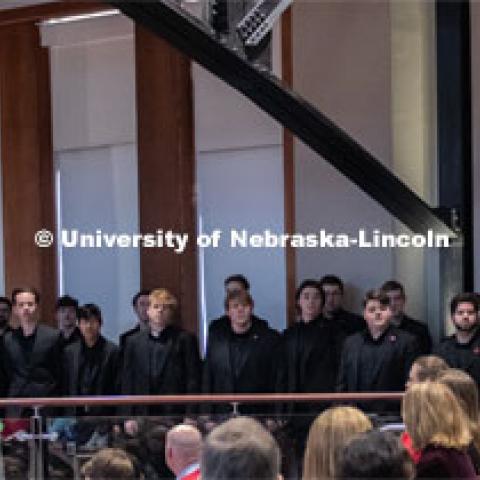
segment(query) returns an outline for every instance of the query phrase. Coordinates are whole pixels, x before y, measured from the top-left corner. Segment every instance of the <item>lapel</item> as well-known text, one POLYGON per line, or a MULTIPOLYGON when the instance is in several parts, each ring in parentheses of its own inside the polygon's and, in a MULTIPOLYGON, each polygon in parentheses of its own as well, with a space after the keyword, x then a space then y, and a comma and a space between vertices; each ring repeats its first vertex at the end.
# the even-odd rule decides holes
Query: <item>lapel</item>
POLYGON ((36 328, 34 343, 31 354, 29 365, 29 369, 30 371, 35 368, 35 367, 41 358, 42 348, 45 336, 45 331, 42 325, 38 324, 36 328))
POLYGON ((358 335, 358 341, 352 342, 351 341, 353 349, 350 353, 351 357, 351 364, 347 364, 343 367, 347 369, 347 379, 349 374, 352 381, 349 380, 347 383, 349 385, 348 390, 351 391, 359 391, 359 377, 358 373, 360 358, 361 351, 363 346, 365 342, 365 332, 359 332, 358 335))
POLYGON ((158 375, 159 379, 162 375, 166 364, 169 357, 170 356, 174 341, 177 335, 176 336, 175 332, 172 327, 166 327, 165 331, 161 332, 168 337, 165 343, 165 347, 164 354, 161 358, 161 361, 158 366, 158 375))
POLYGON ((392 353, 393 349, 392 340, 391 342, 390 337, 395 336, 398 343, 398 334, 389 326, 382 336, 381 344, 378 348, 382 351, 380 357, 383 361, 378 361, 375 365, 372 377, 373 382, 376 382, 378 378, 385 363, 384 360, 389 358, 392 353))
POLYGON ((79 384, 80 365, 81 349, 81 342, 77 342, 72 345, 73 355, 72 369, 72 373, 69 377, 70 381, 70 392, 76 392, 79 384))
POLYGON ((215 348, 218 351, 212 359, 212 369, 217 369, 216 362, 220 367, 226 362, 225 368, 221 367, 220 371, 224 371, 225 375, 223 375, 222 383, 224 383, 224 388, 221 389, 227 392, 235 392, 234 379, 234 372, 232 362, 230 345, 231 343, 231 331, 229 326, 228 329, 220 334, 217 339, 217 344, 215 348))
MULTIPOLYGON (((258 345, 262 337, 257 323, 253 319, 251 330, 251 334, 247 343, 246 354, 242 356, 242 362, 239 366, 239 378, 243 376, 245 369, 247 371, 253 357, 255 357, 258 350, 258 345)), ((259 368, 260 364, 253 362, 254 368, 259 368)), ((230 363, 231 367, 233 365, 230 363)))

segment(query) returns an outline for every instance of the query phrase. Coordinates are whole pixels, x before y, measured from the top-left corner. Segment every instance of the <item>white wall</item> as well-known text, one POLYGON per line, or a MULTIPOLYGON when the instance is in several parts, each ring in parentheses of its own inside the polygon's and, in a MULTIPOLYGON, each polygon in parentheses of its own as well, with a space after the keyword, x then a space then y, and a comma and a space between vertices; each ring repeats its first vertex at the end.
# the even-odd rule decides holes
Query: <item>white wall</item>
MULTIPOLYGON (((387 166, 391 163, 391 139, 390 28, 389 7, 387 2, 347 2, 301 2, 293 4, 293 21, 294 89, 304 96, 332 120, 345 130, 387 166)), ((301 232, 316 231, 323 228, 335 233, 353 233, 364 227, 370 229, 377 228, 389 233, 392 229, 392 220, 386 212, 365 194, 300 142, 295 142, 296 176, 296 229, 301 232)), ((378 286, 385 280, 393 276, 393 256, 390 250, 352 248, 339 250, 331 249, 311 249, 297 250, 297 278, 317 278, 330 273, 339 275, 347 284, 347 304, 352 310, 359 311, 361 298, 366 290, 378 286)))
MULTIPOLYGON (((139 228, 136 138, 135 64, 132 21, 119 15, 64 24, 46 25, 41 27, 43 45, 50 47, 51 65, 53 142, 57 183, 57 223, 60 228, 77 229, 88 234, 98 228, 107 233, 137 233, 139 228)), ((140 288, 139 251, 134 249, 96 249, 64 248, 59 252, 60 292, 78 297, 81 303, 96 302, 101 307, 105 320, 103 330, 107 336, 116 341, 120 332, 132 326, 135 322, 130 299, 140 288)))

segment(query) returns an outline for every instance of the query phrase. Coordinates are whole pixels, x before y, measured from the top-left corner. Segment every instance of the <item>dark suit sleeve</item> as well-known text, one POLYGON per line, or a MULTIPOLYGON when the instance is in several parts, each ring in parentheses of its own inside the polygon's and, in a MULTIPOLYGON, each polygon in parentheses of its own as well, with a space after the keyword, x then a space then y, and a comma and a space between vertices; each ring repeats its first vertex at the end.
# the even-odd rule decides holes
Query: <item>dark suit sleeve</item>
POLYGON ((337 379, 336 391, 340 393, 348 392, 348 384, 347 377, 348 379, 347 362, 349 348, 348 346, 349 342, 346 341, 342 349, 340 360, 340 362, 337 379))
POLYGON ((54 394, 60 396, 63 394, 64 388, 65 375, 69 373, 65 367, 64 358, 64 354, 65 344, 61 333, 59 331, 52 353, 52 357, 50 360, 52 364, 52 372, 56 386, 54 394))
MULTIPOLYGON (((125 342, 124 348, 121 353, 121 358, 120 379, 118 383, 120 386, 120 391, 121 395, 134 395, 133 384, 133 363, 134 359, 132 354, 135 343, 134 341, 125 342)), ((132 406, 126 405, 119 407, 118 411, 120 415, 130 415, 132 411, 132 406)))
POLYGON ((186 384, 186 394, 197 394, 200 392, 201 376, 201 364, 197 339, 194 335, 188 334, 185 339, 185 362, 186 384))

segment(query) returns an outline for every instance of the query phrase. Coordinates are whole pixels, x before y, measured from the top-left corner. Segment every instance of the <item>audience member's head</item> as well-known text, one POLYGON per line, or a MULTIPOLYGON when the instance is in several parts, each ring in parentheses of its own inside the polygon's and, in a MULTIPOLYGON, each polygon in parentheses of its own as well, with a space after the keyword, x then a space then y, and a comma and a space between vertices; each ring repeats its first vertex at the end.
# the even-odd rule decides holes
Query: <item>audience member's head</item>
POLYGON ((244 291, 248 292, 250 289, 250 284, 246 277, 240 274, 231 275, 224 280, 225 293, 227 294, 231 292, 238 291, 244 291))
POLYGON ((404 313, 406 298, 405 291, 403 285, 399 282, 395 280, 390 280, 381 285, 381 290, 385 292, 389 299, 393 317, 397 318, 401 318, 404 313))
POLYGON ((480 418, 479 411, 479 401, 478 388, 476 383, 471 376, 462 370, 450 368, 443 371, 437 380, 448 387, 454 394, 459 402, 471 424, 471 431, 476 447, 480 447, 480 430, 479 422, 480 418))
POLYGON ((468 446, 472 440, 469 422, 463 410, 452 391, 445 385, 438 382, 426 381, 414 384, 407 390, 404 396, 402 406, 402 416, 408 433, 412 440, 412 446, 417 450, 422 450, 428 445, 434 445, 447 448, 462 449, 468 446))
POLYGON ((342 304, 344 291, 344 285, 341 279, 334 275, 329 274, 322 277, 319 282, 324 294, 324 302, 323 313, 327 318, 333 316, 333 314, 342 308, 342 304))
POLYGON ((473 332, 477 329, 479 322, 478 315, 479 309, 478 296, 474 293, 459 293, 451 301, 450 306, 451 318, 457 332, 461 334, 469 334, 473 332))
POLYGON ((225 301, 225 310, 230 320, 230 324, 233 331, 240 334, 248 331, 252 324, 252 316, 254 303, 252 298, 248 291, 242 291, 237 290, 227 293, 225 301))
POLYGON ((171 324, 176 314, 178 306, 178 301, 172 293, 166 289, 156 289, 151 292, 149 298, 149 306, 147 311, 148 315, 150 328, 153 334, 159 333, 167 326, 171 324))
POLYGON ((370 421, 363 412, 353 407, 342 406, 328 409, 316 418, 310 429, 307 441, 304 457, 304 467, 303 476, 304 480, 314 480, 322 478, 334 478, 336 475, 336 466, 339 454, 342 448, 354 435, 365 432, 372 429, 372 425, 370 421))
POLYGON ((194 464, 199 463, 200 459, 202 443, 202 438, 201 434, 197 428, 190 425, 182 424, 176 426, 169 430, 166 436, 165 453, 166 464, 177 477, 181 471, 194 464))
POLYGON ((106 448, 96 453, 82 468, 82 474, 85 480, 132 480, 137 479, 133 461, 127 453, 120 449, 114 448, 106 448))
POLYGON ((297 289, 295 295, 295 303, 296 309, 301 321, 307 323, 321 315, 324 302, 324 296, 323 291, 319 283, 316 280, 308 279, 303 281, 297 289))
POLYGON ((338 468, 338 479, 385 479, 389 478, 394 479, 412 479, 414 476, 414 468, 413 463, 407 452, 400 443, 398 438, 391 433, 375 430, 362 434, 350 441, 343 449, 339 457, 338 468))
POLYGON ((12 308, 12 304, 10 300, 6 297, 0 297, 0 330, 4 330, 9 326, 10 322, 12 308))
POLYGON ((132 299, 132 303, 133 309, 136 315, 141 326, 148 326, 149 321, 147 312, 149 305, 149 296, 151 291, 147 289, 142 289, 134 295, 132 299))
POLYGON ((433 381, 437 380, 440 374, 449 368, 446 362, 440 357, 433 355, 424 355, 417 358, 412 365, 409 374, 406 386, 408 388, 415 383, 426 381, 428 380, 433 381))
POLYGON ((281 457, 279 448, 274 438, 262 425, 252 418, 244 417, 237 417, 222 424, 213 429, 205 439, 201 462, 201 476, 203 480, 236 480, 241 479, 264 480, 276 480, 280 478, 280 465, 281 457))

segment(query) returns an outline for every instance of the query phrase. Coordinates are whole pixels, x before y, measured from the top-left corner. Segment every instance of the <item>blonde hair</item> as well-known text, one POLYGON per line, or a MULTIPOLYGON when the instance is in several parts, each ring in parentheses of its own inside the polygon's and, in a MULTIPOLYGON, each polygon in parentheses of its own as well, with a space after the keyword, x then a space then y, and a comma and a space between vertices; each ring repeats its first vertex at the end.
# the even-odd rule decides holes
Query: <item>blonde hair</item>
POLYGON ((308 437, 304 457, 304 461, 303 480, 314 480, 324 478, 334 478, 336 475, 336 467, 340 453, 349 440, 357 434, 366 432, 372 429, 372 424, 368 417, 358 409, 353 407, 342 406, 328 409, 318 416, 311 426, 308 437))
POLYGON ((169 290, 162 288, 152 290, 149 296, 149 301, 151 302, 156 301, 154 302, 159 302, 173 306, 175 311, 178 306, 178 300, 169 290))
POLYGON ((480 432, 479 419, 480 421, 479 408, 478 387, 472 377, 462 370, 450 368, 444 371, 437 380, 448 387, 453 392, 469 420, 474 444, 477 450, 480 450, 480 432))
POLYGON ((96 453, 88 462, 84 464, 81 470, 81 474, 85 479, 100 480, 108 480, 112 479, 123 480, 134 480, 136 477, 133 462, 126 452, 117 448, 104 448, 96 453))
POLYGON ((472 439, 467 417, 451 390, 445 385, 438 382, 427 381, 412 385, 405 393, 402 405, 402 414, 407 431, 411 437, 414 449, 420 450, 431 444, 450 448, 463 449, 469 445, 472 439))

